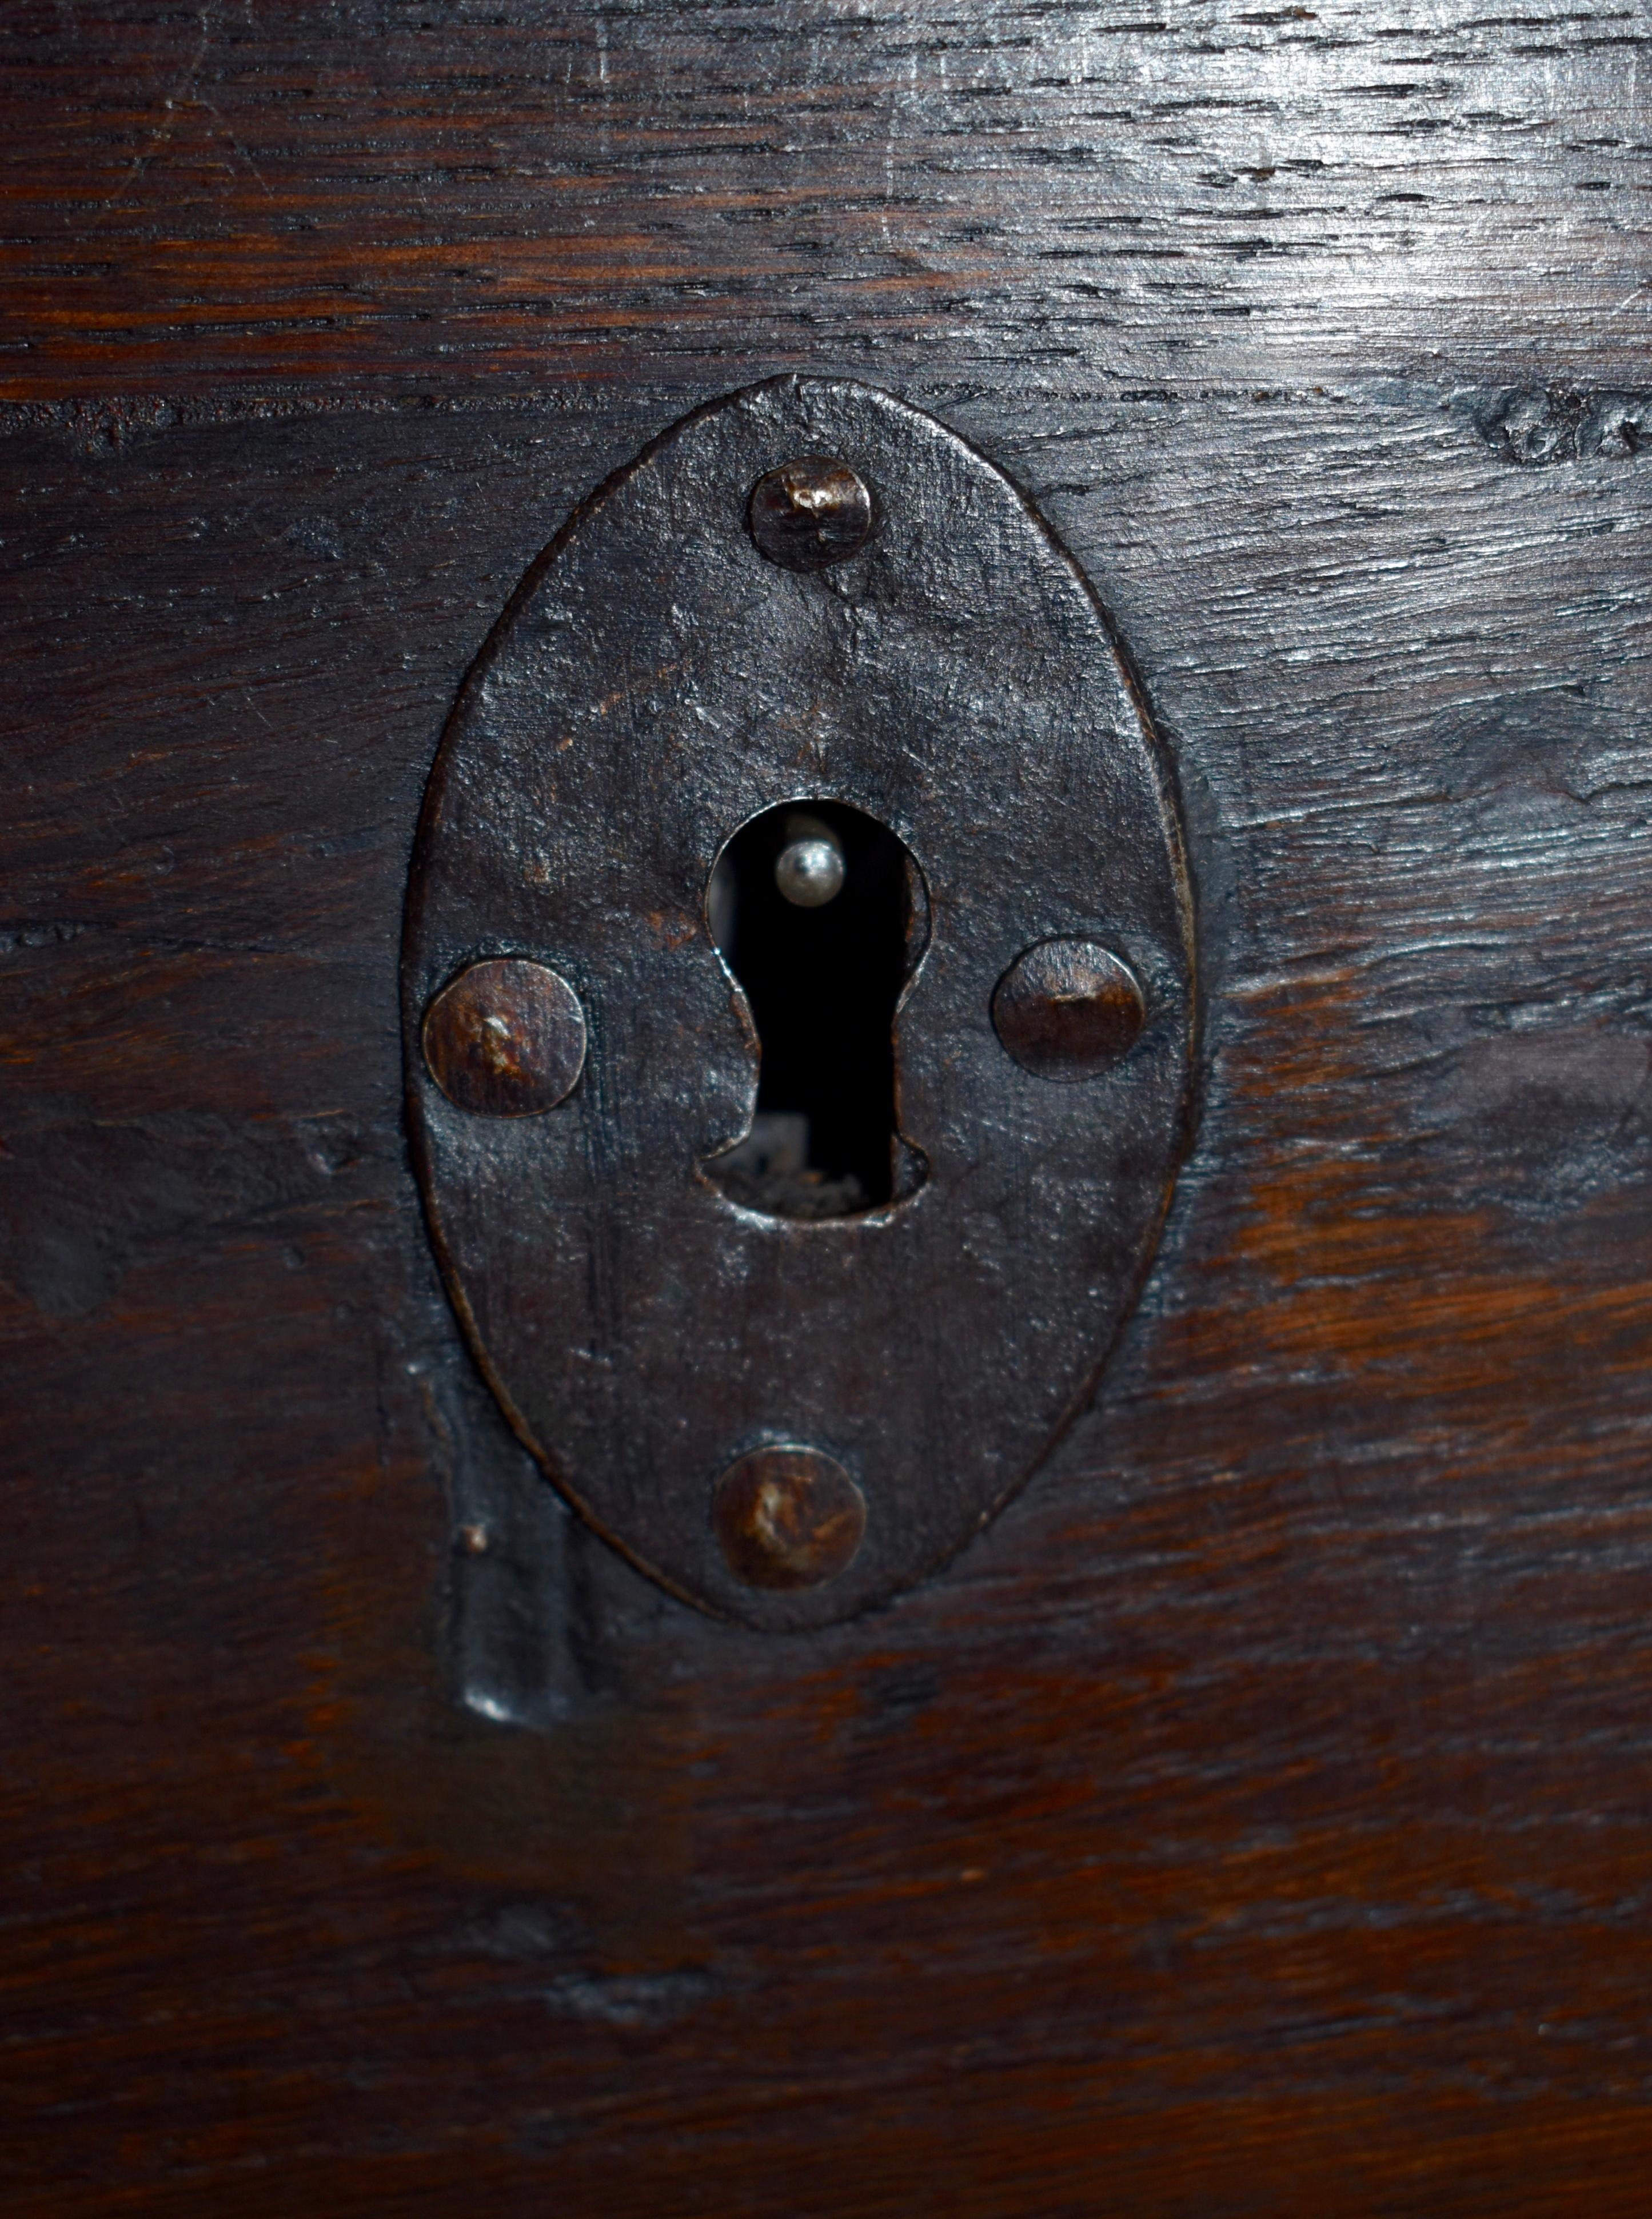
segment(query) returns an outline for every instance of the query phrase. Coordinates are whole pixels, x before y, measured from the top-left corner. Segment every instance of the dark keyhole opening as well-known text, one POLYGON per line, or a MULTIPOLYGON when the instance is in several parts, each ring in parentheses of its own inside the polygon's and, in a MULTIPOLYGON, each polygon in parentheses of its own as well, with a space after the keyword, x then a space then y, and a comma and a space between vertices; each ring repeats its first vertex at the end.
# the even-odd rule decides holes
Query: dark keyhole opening
POLYGON ((916 1190, 925 1173, 924 1158, 898 1132, 894 1029, 897 1003, 928 940, 928 905, 921 873, 902 840, 868 815, 845 804, 814 801, 780 805, 748 821, 730 842, 718 860, 707 895, 711 937, 745 993, 759 1037, 761 1062, 755 1113, 747 1135, 702 1168, 737 1202, 773 1215, 806 1219, 840 1217, 884 1206, 916 1190), (799 892, 799 874, 781 861, 797 858, 799 842, 813 844, 816 871, 828 865, 810 906, 782 892, 782 878, 799 892), (834 842, 841 860, 841 886, 823 899, 818 889, 837 875, 828 857, 834 842))

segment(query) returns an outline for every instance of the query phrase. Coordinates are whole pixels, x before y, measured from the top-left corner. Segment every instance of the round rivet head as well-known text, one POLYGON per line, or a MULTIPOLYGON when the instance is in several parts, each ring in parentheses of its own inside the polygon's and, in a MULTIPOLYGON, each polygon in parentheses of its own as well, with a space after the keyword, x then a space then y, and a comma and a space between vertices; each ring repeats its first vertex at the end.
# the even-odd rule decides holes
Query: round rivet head
POLYGON ((586 1053, 586 1024, 580 1000, 571 986, 553 969, 525 958, 482 960, 465 969, 432 1000, 422 1023, 422 1047, 427 1068, 441 1091, 459 1108, 478 1115, 516 1118, 542 1113, 566 1099, 580 1076, 586 1053))
POLYGON ((856 472, 842 460, 821 455, 804 455, 767 473, 755 486, 748 505, 748 526, 758 550, 772 562, 796 571, 817 571, 859 553, 871 535, 874 518, 870 491, 856 472))
POLYGON ((1141 988, 1130 967, 1102 943, 1082 938, 1053 938, 1026 949, 1000 980, 992 996, 991 1016, 1000 1041, 1015 1061, 1036 1077, 1059 1081, 1080 1081, 1101 1071, 1127 1053, 1142 1030, 1146 1010, 1141 988))
POLYGON ((804 1445, 785 1445, 761 1447, 739 1458, 722 1475, 714 1495, 713 1522, 730 1568, 745 1585, 773 1590, 793 1590, 823 1584, 845 1569, 856 1556, 866 1528, 866 1506, 860 1491, 837 1461, 821 1451, 804 1445))

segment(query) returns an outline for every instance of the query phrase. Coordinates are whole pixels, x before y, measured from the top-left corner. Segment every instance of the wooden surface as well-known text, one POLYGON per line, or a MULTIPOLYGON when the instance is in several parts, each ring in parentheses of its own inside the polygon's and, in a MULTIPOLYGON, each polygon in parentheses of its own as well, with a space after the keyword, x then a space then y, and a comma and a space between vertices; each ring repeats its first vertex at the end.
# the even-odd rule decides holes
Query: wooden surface
POLYGON ((1492 17, 1462 6, 1288 9, 641 7, 591 12, 494 6, 10 8, 1 22, 6 792, 1 823, 5 1551, 0 2189, 17 2215, 557 2212, 888 2216, 1642 2214, 1652 2151, 1652 738, 1649 738, 1645 14, 1630 6, 1492 17), (1202 1122, 1151 1283, 1090 1421, 950 1575, 855 1627, 783 1640, 721 1628, 663 1599, 556 1510, 474 1378, 438 1289, 404 1153, 395 992, 401 897, 421 788, 459 679, 518 577, 578 497, 697 399, 796 365, 877 378, 972 437, 1034 494, 1114 607, 1182 769, 1209 987, 1202 1122), (505 1718, 475 1702, 481 1620, 519 1629, 505 1718), (468 1568, 450 1539, 483 1496, 530 1540, 468 1568))

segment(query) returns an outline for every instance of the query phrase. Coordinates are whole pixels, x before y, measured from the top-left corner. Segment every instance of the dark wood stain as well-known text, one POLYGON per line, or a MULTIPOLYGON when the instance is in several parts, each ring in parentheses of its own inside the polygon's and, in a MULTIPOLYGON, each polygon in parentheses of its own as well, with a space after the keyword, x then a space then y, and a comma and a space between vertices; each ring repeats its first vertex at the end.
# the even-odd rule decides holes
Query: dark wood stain
POLYGON ((1096 7, 420 8, 16 7, 1 25, 7 799, 0 830, 0 1316, 6 1387, 3 2203, 19 2215, 456 2211, 987 2215, 1615 2214, 1646 2208, 1652 1844, 1652 755, 1648 739, 1644 31, 1638 10, 1196 7, 1125 22, 1096 7), (461 677, 524 569, 581 496, 687 406, 774 370, 867 376, 974 438, 1028 488, 1109 600, 1182 773, 1208 988, 1202 1119, 1152 1275, 1092 1416, 946 1578, 854 1626, 781 1640, 717 1625, 664 1599, 560 1514, 469 1368, 425 1242, 401 1128, 396 940, 420 789, 461 677))

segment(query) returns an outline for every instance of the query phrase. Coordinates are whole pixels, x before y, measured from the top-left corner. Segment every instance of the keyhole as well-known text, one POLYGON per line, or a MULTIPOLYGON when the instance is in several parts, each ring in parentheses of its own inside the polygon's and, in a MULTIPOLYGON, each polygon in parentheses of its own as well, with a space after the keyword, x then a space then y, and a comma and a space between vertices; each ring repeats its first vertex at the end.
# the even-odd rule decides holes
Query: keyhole
POLYGON ((736 1201, 771 1215, 798 1219, 837 1218, 885 1206, 914 1192, 926 1174, 923 1156, 900 1134, 894 1022, 900 998, 928 941, 928 904, 920 870, 901 839, 867 814, 842 803, 812 801, 782 805, 750 819, 725 846, 711 877, 707 905, 711 936, 746 997, 759 1037, 761 1063, 755 1112, 746 1136, 701 1166, 736 1201))

